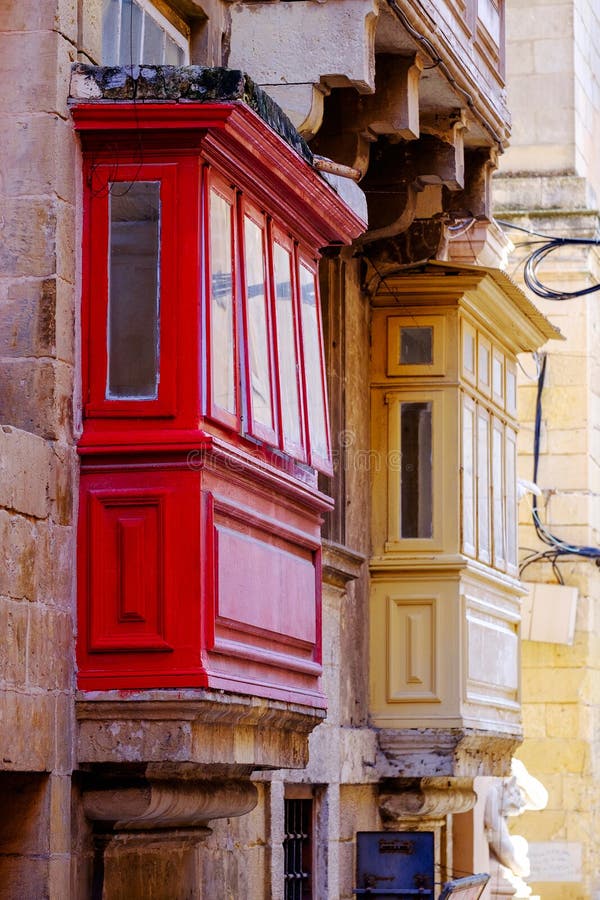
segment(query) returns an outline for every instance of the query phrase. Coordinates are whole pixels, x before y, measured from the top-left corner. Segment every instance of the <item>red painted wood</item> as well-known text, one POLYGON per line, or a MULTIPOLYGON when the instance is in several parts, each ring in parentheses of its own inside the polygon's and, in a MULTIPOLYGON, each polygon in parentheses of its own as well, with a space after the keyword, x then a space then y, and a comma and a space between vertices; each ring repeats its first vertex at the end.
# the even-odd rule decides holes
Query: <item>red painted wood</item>
POLYGON ((99 474, 82 471, 79 528, 79 556, 78 659, 81 687, 91 689, 119 686, 123 677, 131 684, 139 677, 140 684, 151 675, 158 687, 163 675, 186 684, 206 684, 206 676, 199 664, 200 640, 199 566, 200 524, 199 474, 188 470, 180 471, 138 469, 130 472, 113 459, 113 470, 99 474))
POLYGON ((298 266, 301 258, 315 271, 319 248, 333 241, 346 243, 363 228, 320 176, 244 104, 82 104, 72 112, 84 147, 84 233, 82 295, 82 340, 84 427, 79 447, 82 463, 79 533, 79 687, 85 690, 188 686, 211 687, 321 706, 321 515, 331 505, 317 490, 316 472, 305 461, 329 471, 329 461, 310 452, 306 397, 307 379, 317 377, 324 391, 324 372, 304 372, 298 266), (161 181, 160 376, 157 399, 151 400, 107 399, 108 229, 108 182, 161 181), (211 343, 209 201, 211 185, 232 205, 236 413, 219 408, 211 398, 211 363, 223 349, 211 343), (274 428, 270 429, 252 417, 248 342, 248 301, 245 288, 244 214, 263 228, 269 367, 274 428), (285 439, 282 428, 282 384, 278 367, 275 293, 272 244, 274 238, 290 251, 301 440, 296 444, 285 439))

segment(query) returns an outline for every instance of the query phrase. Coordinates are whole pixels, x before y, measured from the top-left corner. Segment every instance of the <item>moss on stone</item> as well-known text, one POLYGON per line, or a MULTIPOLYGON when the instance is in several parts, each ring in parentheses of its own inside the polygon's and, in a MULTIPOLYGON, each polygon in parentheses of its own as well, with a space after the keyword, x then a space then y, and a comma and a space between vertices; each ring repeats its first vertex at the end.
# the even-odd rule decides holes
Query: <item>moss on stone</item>
POLYGON ((124 101, 213 102, 243 102, 253 110, 305 160, 312 164, 312 154, 308 146, 285 114, 269 95, 253 82, 251 78, 240 70, 216 67, 212 68, 193 65, 181 67, 171 66, 99 66, 77 63, 72 66, 72 74, 91 82, 84 97, 71 96, 72 103, 84 99, 98 102, 107 101, 124 101))

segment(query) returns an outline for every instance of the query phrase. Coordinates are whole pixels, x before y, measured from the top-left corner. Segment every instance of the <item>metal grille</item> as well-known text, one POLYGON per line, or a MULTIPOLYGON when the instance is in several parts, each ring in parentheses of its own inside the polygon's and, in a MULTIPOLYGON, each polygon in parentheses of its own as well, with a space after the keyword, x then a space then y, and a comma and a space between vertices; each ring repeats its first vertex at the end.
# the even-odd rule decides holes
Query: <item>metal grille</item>
POLYGON ((285 804, 285 832, 284 843, 285 865, 284 873, 285 885, 285 900, 312 900, 312 811, 313 801, 309 799, 286 799, 285 804))

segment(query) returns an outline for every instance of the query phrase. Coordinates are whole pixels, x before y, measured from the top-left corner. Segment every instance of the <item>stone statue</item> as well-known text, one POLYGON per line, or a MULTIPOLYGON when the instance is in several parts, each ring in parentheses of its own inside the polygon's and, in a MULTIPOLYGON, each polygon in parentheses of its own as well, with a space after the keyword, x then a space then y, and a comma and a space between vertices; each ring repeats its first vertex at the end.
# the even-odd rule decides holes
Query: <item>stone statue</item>
POLYGON ((508 827, 508 816, 517 816, 528 810, 541 810, 547 805, 548 795, 542 783, 531 775, 521 761, 513 759, 510 777, 499 779, 489 792, 486 801, 484 820, 490 851, 490 860, 492 867, 492 896, 501 897, 529 898, 532 890, 525 882, 530 873, 527 841, 522 836, 510 834, 508 827))

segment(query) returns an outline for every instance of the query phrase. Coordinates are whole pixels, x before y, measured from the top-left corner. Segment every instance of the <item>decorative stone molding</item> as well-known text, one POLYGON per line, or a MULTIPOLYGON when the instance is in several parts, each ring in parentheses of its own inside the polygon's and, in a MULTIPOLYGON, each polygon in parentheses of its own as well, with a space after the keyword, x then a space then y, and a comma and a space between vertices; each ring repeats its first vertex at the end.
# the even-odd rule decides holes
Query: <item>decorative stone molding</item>
POLYGON ((306 764, 308 756, 308 735, 324 717, 324 711, 276 701, 206 690, 132 691, 126 700, 117 691, 86 693, 77 703, 76 711, 78 723, 77 750, 79 764, 126 763, 146 764, 154 774, 172 772, 174 777, 185 769, 199 778, 208 766, 213 773, 215 760, 219 760, 219 774, 246 774, 255 769, 301 767, 306 764))
POLYGON ((348 582, 358 578, 362 566, 366 559, 364 555, 351 550, 342 545, 330 542, 324 542, 323 547, 322 567, 324 584, 343 590, 348 582))
POLYGON ((477 775, 506 775, 510 769, 512 754, 521 742, 520 735, 491 732, 476 732, 469 729, 453 728, 441 729, 381 729, 378 734, 381 756, 378 762, 382 777, 415 776, 427 773, 429 777, 441 776, 471 778, 477 775))
POLYGON ((140 785, 114 788, 109 785, 105 789, 84 791, 83 806, 86 815, 91 821, 109 823, 118 831, 133 831, 159 829, 198 828, 213 819, 235 817, 248 813, 257 805, 257 788, 248 781, 217 780, 191 781, 153 781, 140 785))
POLYGON ((448 815, 467 812, 474 806, 477 796, 473 788, 472 779, 463 777, 453 778, 426 777, 424 778, 400 778, 384 780, 380 786, 379 807, 382 818, 385 822, 396 822, 403 819, 426 818, 441 819, 448 815))

